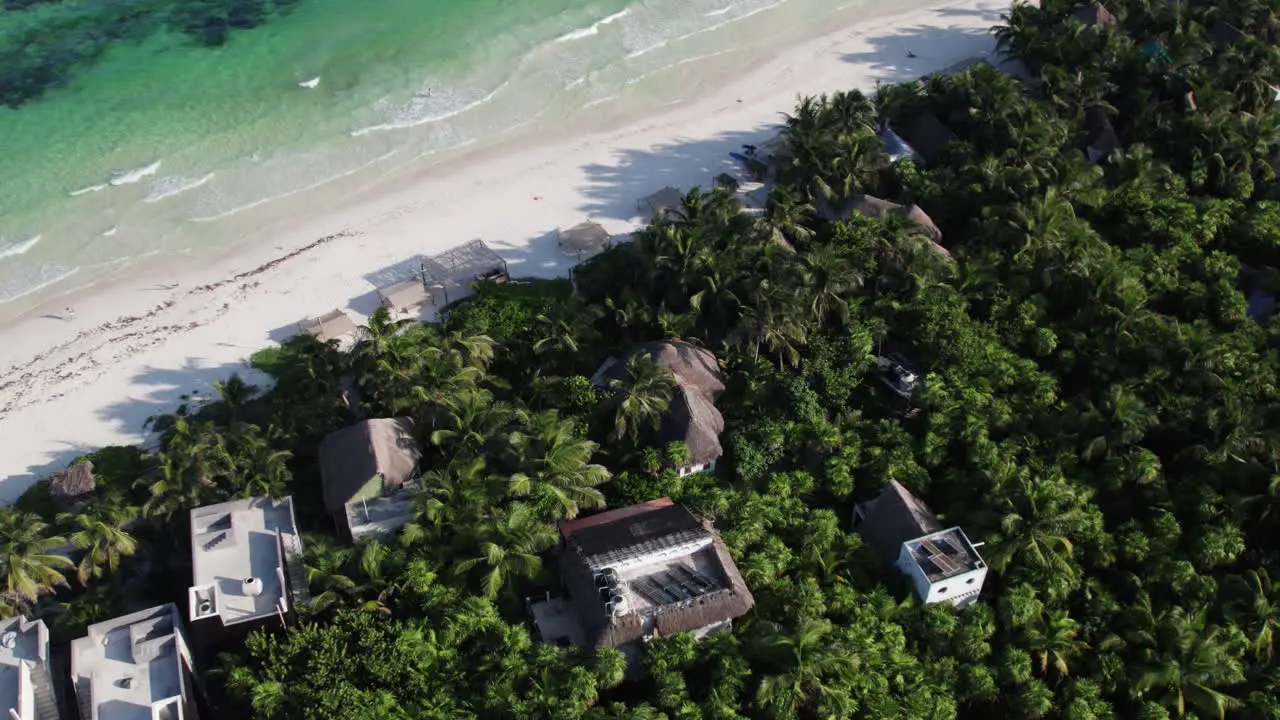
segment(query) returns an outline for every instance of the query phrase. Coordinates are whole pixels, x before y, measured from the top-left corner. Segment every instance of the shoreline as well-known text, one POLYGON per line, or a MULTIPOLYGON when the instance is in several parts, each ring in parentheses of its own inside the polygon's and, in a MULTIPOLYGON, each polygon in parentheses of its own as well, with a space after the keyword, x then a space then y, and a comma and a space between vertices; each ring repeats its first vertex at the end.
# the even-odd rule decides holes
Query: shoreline
MULTIPOLYGON (((734 167, 727 153, 766 137, 799 95, 857 88, 869 93, 877 80, 897 81, 939 70, 993 48, 988 29, 1007 8, 1007 2, 971 1, 861 19, 837 30, 786 48, 703 95, 665 105, 584 134, 562 129, 532 140, 518 135, 421 169, 396 170, 308 218, 274 221, 200 265, 180 270, 160 259, 156 268, 61 297, 1 326, 8 341, 0 354, 0 430, 9 442, 0 471, 0 502, 9 502, 42 475, 103 444, 143 443, 142 425, 148 416, 172 410, 180 398, 238 371, 247 377, 247 355, 295 333, 297 321, 338 307, 361 320, 376 304, 376 275, 417 254, 433 254, 480 236, 508 262, 512 276, 562 276, 575 261, 558 253, 553 232, 591 217, 615 234, 635 229, 635 199, 667 185, 708 187, 715 175, 734 167), (64 304, 77 309, 75 320, 50 319, 64 304), (926 56, 908 60, 901 49, 914 41, 926 56)), ((337 189, 323 190, 309 201, 313 210, 337 189)))

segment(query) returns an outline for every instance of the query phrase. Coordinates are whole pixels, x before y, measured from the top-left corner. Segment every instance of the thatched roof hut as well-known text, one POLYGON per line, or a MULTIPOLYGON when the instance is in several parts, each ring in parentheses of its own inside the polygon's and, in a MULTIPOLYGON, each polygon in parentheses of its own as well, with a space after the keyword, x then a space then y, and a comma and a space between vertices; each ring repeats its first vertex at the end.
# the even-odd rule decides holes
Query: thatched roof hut
POLYGON ((313 336, 322 342, 335 339, 339 339, 355 331, 358 327, 343 311, 337 309, 316 318, 307 318, 298 324, 301 331, 313 336))
POLYGON ((96 481, 92 473, 93 467, 92 463, 86 460, 82 460, 73 463, 65 470, 52 473, 49 477, 49 486, 48 490, 50 498, 61 507, 69 508, 87 500, 96 489, 96 481))
POLYGON ((898 557, 903 542, 939 531, 943 528, 926 505, 895 480, 890 480, 877 498, 858 504, 855 517, 861 517, 856 529, 887 562, 894 562, 898 557))
POLYGON ((1086 112, 1085 123, 1087 135, 1086 152, 1091 163, 1099 162, 1112 151, 1123 146, 1106 112, 1099 108, 1092 108, 1086 112))
POLYGON ((1117 23, 1117 20, 1113 14, 1099 3, 1094 4, 1079 8, 1070 15, 1071 18, 1089 27, 1105 25, 1113 25, 1117 23))
POLYGON ((415 278, 378 290, 381 304, 393 313, 415 312, 422 307, 432 302, 432 297, 421 279, 415 278))
POLYGON ((682 441, 688 446, 689 460, 692 464, 706 464, 718 459, 723 453, 719 438, 724 428, 724 419, 715 406, 715 401, 725 389, 721 379, 716 356, 710 350, 677 340, 664 340, 640 345, 632 349, 624 359, 602 368, 601 379, 606 383, 615 379, 624 379, 626 375, 626 360, 635 355, 643 353, 651 357, 655 364, 670 371, 676 380, 676 390, 669 405, 666 417, 659 431, 659 437, 663 442, 682 441))
POLYGON ((950 259, 950 253, 941 243, 943 236, 940 230, 925 211, 915 204, 905 206, 866 194, 856 196, 845 205, 837 209, 820 212, 822 218, 833 221, 848 218, 854 211, 871 218, 882 218, 890 214, 897 214, 919 225, 929 237, 935 250, 950 259))
POLYGON ((422 452, 412 434, 413 423, 407 418, 376 418, 362 421, 329 434, 320 444, 319 457, 325 506, 330 513, 341 513, 349 501, 379 497, 385 492, 397 490, 414 477, 422 452))
POLYGON ((565 584, 569 590, 589 647, 617 647, 644 639, 648 635, 660 637, 712 627, 744 615, 754 607, 754 599, 722 540, 716 535, 710 522, 697 519, 683 506, 664 499, 585 518, 591 523, 579 528, 560 528, 566 544, 560 565, 565 584), (640 577, 633 578, 626 591, 631 597, 632 609, 623 613, 611 612, 599 589, 596 576, 605 568, 624 565, 645 567, 640 577), (697 573, 701 593, 691 598, 662 603, 650 603, 636 590, 651 577, 670 577, 697 573))
POLYGON ((1215 44, 1221 46, 1231 45, 1241 41, 1247 37, 1246 33, 1237 27, 1224 21, 1219 21, 1210 28, 1210 37, 1215 44))
POLYGON ((557 231, 559 249, 565 253, 577 257, 594 252, 600 249, 611 237, 608 231, 600 224, 588 221, 576 225, 567 229, 562 229, 557 231))
POLYGON ((956 136, 936 115, 930 112, 926 112, 915 116, 906 122, 906 131, 902 134, 902 138, 923 157, 926 162, 932 161, 956 136))
POLYGON ((638 201, 638 210, 647 217, 651 218, 681 207, 683 204, 685 195, 677 188, 668 186, 638 201))

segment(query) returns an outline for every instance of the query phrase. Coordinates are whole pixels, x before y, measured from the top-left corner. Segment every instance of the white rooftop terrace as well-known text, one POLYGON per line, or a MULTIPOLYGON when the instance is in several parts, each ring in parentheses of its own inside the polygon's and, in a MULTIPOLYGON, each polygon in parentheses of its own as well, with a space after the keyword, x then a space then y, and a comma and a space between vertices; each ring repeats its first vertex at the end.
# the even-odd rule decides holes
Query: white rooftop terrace
POLYGON ((189 616, 193 621, 218 616, 225 626, 264 618, 290 610, 286 579, 289 556, 301 556, 302 549, 290 497, 277 500, 254 497, 191 510, 193 569, 193 585, 189 591, 189 616))
POLYGON ((48 637, 47 629, 40 620, 30 621, 23 617, 15 617, 0 621, 0 712, 8 719, 10 711, 16 712, 22 720, 35 717, 35 702, 30 671, 47 663, 48 637))
POLYGON ((190 666, 189 653, 180 631, 181 621, 177 607, 171 603, 165 605, 89 626, 88 636, 72 641, 71 671, 79 707, 86 720, 181 720, 185 715, 183 665, 190 666))

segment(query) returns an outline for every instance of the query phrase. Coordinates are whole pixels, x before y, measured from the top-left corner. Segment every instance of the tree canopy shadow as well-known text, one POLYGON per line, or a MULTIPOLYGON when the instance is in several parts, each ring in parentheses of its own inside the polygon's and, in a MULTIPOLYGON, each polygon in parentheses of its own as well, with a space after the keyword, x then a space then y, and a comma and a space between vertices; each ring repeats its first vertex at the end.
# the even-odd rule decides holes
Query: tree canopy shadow
MULTIPOLYGON (((949 27, 909 26, 894 29, 893 33, 867 39, 872 48, 866 52, 846 53, 841 58, 847 62, 866 65, 873 71, 878 82, 893 83, 916 80, 972 57, 987 57, 993 55, 993 38, 989 27, 969 28, 949 27)), ((955 10, 943 9, 934 11, 940 16, 955 15, 980 15, 989 18, 992 26, 1000 21, 1000 11, 955 10)))

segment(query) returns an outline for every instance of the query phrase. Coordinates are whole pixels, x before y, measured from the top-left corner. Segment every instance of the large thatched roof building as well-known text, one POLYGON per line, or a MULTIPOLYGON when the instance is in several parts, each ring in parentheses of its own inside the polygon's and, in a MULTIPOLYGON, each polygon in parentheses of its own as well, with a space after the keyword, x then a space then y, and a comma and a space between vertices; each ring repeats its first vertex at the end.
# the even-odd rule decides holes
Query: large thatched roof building
POLYGON ((1088 27, 1116 24, 1117 20, 1113 14, 1099 3, 1095 3, 1090 5, 1079 8, 1072 13, 1070 17, 1088 27))
POLYGON ((871 218, 883 218, 889 215, 899 215, 919 226, 931 240, 931 249, 948 259, 952 258, 949 251, 942 245, 943 234, 930 217, 922 208, 914 204, 904 206, 887 200, 864 194, 855 196, 843 206, 835 209, 823 208, 819 214, 826 220, 833 221, 847 218, 855 212, 871 218))
POLYGON ((664 340, 638 345, 621 359, 609 358, 592 378, 599 388, 607 388, 612 380, 626 380, 626 361, 639 354, 649 355, 657 365, 670 371, 676 380, 676 388, 668 408, 667 415, 659 431, 659 438, 663 443, 681 441, 687 445, 689 453, 688 463, 677 470, 682 474, 713 468, 715 462, 723 453, 719 438, 724 428, 723 418, 714 403, 724 390, 716 357, 710 350, 677 340, 664 340))
POLYGON ((353 537, 388 534, 401 527, 408 518, 411 487, 422 452, 412 433, 413 425, 409 418, 376 418, 362 421, 330 434, 321 442, 319 456, 325 504, 340 528, 346 528, 353 537))
MULTIPOLYGON (((685 507, 665 498, 562 523, 563 550, 560 565, 571 608, 580 626, 577 640, 590 647, 619 647, 647 639, 688 631, 699 637, 724 627, 753 608, 755 601, 724 544, 712 528, 711 522, 696 518, 685 507)), ((550 622, 538 622, 544 637, 559 632, 550 622)))

